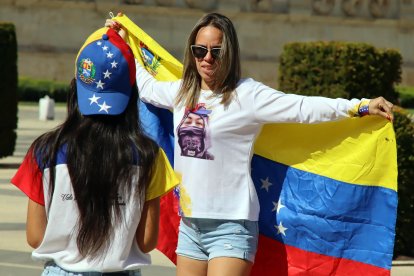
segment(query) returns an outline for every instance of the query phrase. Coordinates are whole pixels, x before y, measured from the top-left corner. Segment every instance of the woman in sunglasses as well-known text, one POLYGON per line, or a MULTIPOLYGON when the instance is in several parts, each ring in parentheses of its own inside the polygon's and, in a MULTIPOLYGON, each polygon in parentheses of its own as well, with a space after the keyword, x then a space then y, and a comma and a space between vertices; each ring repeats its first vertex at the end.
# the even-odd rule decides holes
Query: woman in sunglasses
MULTIPOLYGON (((180 190, 181 219, 177 251, 177 275, 249 275, 255 257, 258 240, 258 226, 259 202, 250 174, 250 164, 254 141, 263 124, 283 122, 315 123, 341 119, 345 117, 375 114, 392 120, 392 104, 381 97, 371 100, 358 100, 332 99, 320 97, 309 97, 282 93, 252 79, 241 79, 241 72, 239 46, 236 31, 231 21, 225 16, 215 13, 210 13, 201 18, 190 33, 185 50, 183 79, 175 82, 157 82, 141 65, 137 64, 137 82, 141 99, 156 106, 172 110, 174 114, 175 138, 175 169, 183 175, 180 190), (182 134, 183 138, 178 142, 181 132, 180 124, 189 113, 202 112, 203 131, 198 131, 196 126, 182 134), (197 152, 203 150, 204 145, 208 145, 208 150, 212 158, 197 158, 197 152), (189 154, 180 154, 185 148, 189 154), (210 135, 201 136, 204 132, 210 135)), ((111 20, 107 20, 106 26, 119 27, 117 23, 111 20)))

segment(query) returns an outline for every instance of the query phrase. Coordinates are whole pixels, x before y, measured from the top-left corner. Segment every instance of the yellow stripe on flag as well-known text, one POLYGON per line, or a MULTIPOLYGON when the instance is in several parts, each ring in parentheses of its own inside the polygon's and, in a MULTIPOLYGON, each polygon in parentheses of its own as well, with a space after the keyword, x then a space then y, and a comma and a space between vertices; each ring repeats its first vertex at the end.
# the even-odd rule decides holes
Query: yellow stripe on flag
POLYGON ((353 184, 376 186, 382 186, 397 191, 396 142, 392 124, 379 117, 373 116, 367 116, 362 118, 352 118, 339 121, 319 124, 280 124, 266 125, 263 129, 255 144, 255 153, 268 159, 305 171, 324 176, 337 180, 353 184))
POLYGON ((176 80, 181 78, 183 68, 181 63, 176 59, 154 40, 125 15, 121 15, 113 18, 113 19, 119 22, 127 31, 127 40, 132 50, 134 55, 142 65, 144 65, 149 72, 153 74, 156 79, 170 81, 176 80), (140 49, 143 47, 142 42, 154 56, 154 59, 149 60, 143 56, 143 51, 140 49))

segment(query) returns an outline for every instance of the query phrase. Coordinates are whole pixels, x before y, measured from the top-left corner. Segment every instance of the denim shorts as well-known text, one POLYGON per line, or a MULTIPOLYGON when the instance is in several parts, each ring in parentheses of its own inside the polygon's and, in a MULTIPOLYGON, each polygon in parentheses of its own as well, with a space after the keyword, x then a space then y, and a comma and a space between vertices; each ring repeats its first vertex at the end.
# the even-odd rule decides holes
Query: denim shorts
POLYGON ((141 276, 141 272, 138 268, 138 270, 123 271, 115 272, 76 272, 68 271, 62 268, 57 265, 52 261, 51 261, 45 264, 44 270, 41 276, 141 276))
POLYGON ((217 257, 230 257, 237 258, 249 261, 253 263, 257 249, 258 239, 258 222, 245 220, 226 220, 210 219, 188 218, 182 217, 179 228, 179 234, 176 254, 193 259, 207 261, 217 257))

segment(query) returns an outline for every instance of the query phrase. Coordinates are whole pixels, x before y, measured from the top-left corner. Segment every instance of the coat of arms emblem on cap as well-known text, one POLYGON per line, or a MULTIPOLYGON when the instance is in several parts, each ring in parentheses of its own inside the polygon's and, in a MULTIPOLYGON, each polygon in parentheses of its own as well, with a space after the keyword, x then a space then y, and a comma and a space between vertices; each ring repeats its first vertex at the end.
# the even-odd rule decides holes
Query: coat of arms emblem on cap
POLYGON ((96 69, 94 63, 88 58, 80 60, 78 67, 78 75, 81 80, 86 83, 89 84, 93 82, 94 82, 95 78, 96 69))

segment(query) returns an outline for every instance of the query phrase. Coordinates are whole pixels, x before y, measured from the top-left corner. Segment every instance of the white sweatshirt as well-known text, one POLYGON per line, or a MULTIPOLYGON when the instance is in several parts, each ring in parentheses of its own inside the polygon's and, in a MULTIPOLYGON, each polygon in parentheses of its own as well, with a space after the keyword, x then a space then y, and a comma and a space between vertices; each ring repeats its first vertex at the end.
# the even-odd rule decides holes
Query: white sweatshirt
MULTIPOLYGON (((25 158, 22 164, 11 181, 32 200, 45 207, 47 218, 46 230, 41 244, 32 253, 32 259, 39 261, 53 261, 62 268, 70 271, 81 272, 93 271, 98 272, 110 272, 128 270, 134 270, 151 263, 150 255, 142 252, 139 247, 136 240, 136 230, 140 221, 144 202, 161 196, 176 186, 178 181, 163 151, 159 151, 155 170, 146 192, 145 198, 140 199, 135 197, 136 190, 134 185, 129 195, 120 192, 116 202, 121 206, 121 211, 123 215, 122 223, 115 225, 108 250, 98 257, 93 259, 83 257, 79 252, 75 235, 79 225, 79 211, 76 201, 66 162, 66 150, 62 147, 57 156, 57 164, 55 168, 55 188, 51 199, 49 192, 49 179, 50 167, 41 169, 37 162, 33 162, 33 157, 29 153, 25 158)), ((38 156, 35 160, 41 160, 42 156, 38 156)), ((138 174, 140 168, 136 166, 138 174)))
POLYGON ((241 219, 257 221, 259 213, 259 200, 250 173, 250 165, 253 152, 255 139, 264 124, 269 123, 316 123, 336 120, 357 115, 357 111, 360 100, 332 99, 321 97, 313 97, 282 93, 252 79, 243 79, 239 81, 235 92, 236 96, 227 107, 220 104, 220 98, 214 96, 212 91, 202 90, 198 110, 186 111, 185 107, 175 105, 175 99, 181 84, 181 80, 173 82, 162 82, 156 80, 137 62, 137 84, 141 100, 159 107, 170 109, 173 113, 175 141, 174 148, 174 166, 176 171, 182 175, 179 194, 182 214, 187 217, 219 219, 241 219))

